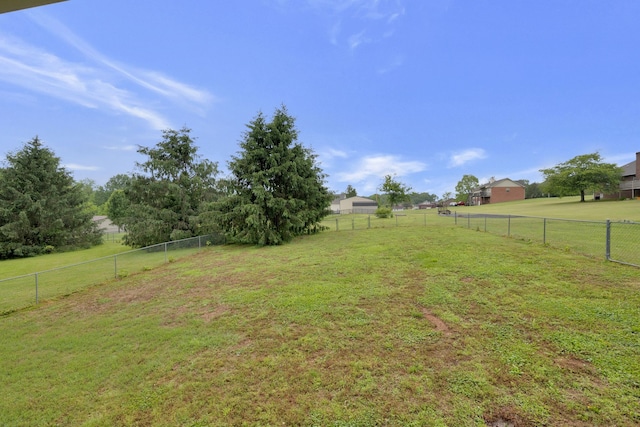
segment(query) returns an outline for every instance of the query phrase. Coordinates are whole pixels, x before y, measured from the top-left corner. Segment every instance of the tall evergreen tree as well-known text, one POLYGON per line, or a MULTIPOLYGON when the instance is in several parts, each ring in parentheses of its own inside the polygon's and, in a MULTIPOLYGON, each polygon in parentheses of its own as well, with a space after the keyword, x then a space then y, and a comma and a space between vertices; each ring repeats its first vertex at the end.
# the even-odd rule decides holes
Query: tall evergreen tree
MULTIPOLYGON (((148 245, 195 236, 201 233, 201 221, 200 214, 206 203, 213 201, 216 195, 216 186, 217 164, 206 159, 201 160, 189 129, 185 127, 179 130, 170 129, 163 131, 163 139, 154 147, 140 147, 138 152, 147 156, 147 161, 136 164, 142 173, 135 174, 124 190, 128 203, 124 203, 127 207, 127 212, 112 219, 117 226, 124 226, 127 233, 124 242, 134 247, 148 245)), ((122 200, 118 200, 118 208, 123 206, 122 200)))
POLYGON ((68 172, 60 166, 60 159, 49 149, 44 146, 36 136, 19 151, 7 154, 6 159, 7 167, 2 170, 0 177, 0 258, 7 258, 31 256, 49 251, 92 246, 101 242, 101 233, 92 219, 92 213, 87 207, 87 196, 81 184, 76 183, 68 172))
POLYGON ((284 106, 277 110, 269 123, 261 113, 247 125, 248 129, 240 145, 242 151, 229 162, 231 177, 226 180, 227 197, 215 204, 217 225, 228 237, 239 242, 263 245, 276 245, 289 241, 295 236, 320 230, 319 222, 329 213, 331 196, 324 184, 325 175, 317 164, 315 154, 297 142, 298 134, 294 120, 284 106))

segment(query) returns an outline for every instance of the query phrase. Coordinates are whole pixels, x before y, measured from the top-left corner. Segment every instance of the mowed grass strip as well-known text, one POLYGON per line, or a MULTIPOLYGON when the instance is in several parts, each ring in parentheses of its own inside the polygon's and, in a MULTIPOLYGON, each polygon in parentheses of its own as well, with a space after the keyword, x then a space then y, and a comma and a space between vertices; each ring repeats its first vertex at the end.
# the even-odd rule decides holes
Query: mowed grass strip
POLYGON ((519 240, 449 226, 368 229, 354 233, 327 233, 301 238, 286 246, 264 248, 221 246, 157 269, 83 291, 33 309, 1 317, 0 417, 5 425, 76 425, 97 426, 132 425, 256 425, 365 426, 373 425, 478 426, 499 422, 520 426, 547 425, 587 426, 596 425, 630 426, 640 424, 640 285, 636 268, 591 259, 519 240))

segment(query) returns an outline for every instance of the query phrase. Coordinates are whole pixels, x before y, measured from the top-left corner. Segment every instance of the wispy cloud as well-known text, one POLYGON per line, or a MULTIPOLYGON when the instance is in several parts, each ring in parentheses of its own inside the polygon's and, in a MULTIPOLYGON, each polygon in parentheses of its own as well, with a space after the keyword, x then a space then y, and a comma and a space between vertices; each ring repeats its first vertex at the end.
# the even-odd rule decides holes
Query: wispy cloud
POLYGON ((427 164, 417 161, 407 161, 396 155, 378 155, 376 156, 368 156, 354 162, 350 162, 350 170, 340 172, 335 174, 336 179, 340 182, 355 184, 364 183, 367 190, 375 190, 385 175, 394 175, 400 177, 426 170, 427 164))
POLYGON ((168 99, 187 108, 194 107, 201 111, 214 99, 208 92, 172 79, 157 71, 140 70, 133 67, 120 64, 102 54, 72 32, 61 23, 39 12, 30 12, 29 15, 38 25, 57 36, 84 56, 85 62, 73 62, 34 46, 14 37, 0 34, 0 80, 26 89, 32 92, 43 94, 88 108, 105 109, 118 114, 123 114, 143 120, 153 129, 165 129, 171 126, 163 114, 150 107, 154 102, 150 95, 159 96, 168 99), (122 83, 123 77, 131 83, 126 88, 122 83))
POLYGON ((319 152, 319 157, 320 157, 324 160, 328 160, 336 158, 346 158, 349 156, 348 155, 345 151, 332 148, 326 148, 319 152))
POLYGON ((473 148, 462 151, 453 153, 450 157, 449 162, 449 168, 458 167, 464 165, 472 161, 486 158, 487 155, 484 149, 478 148, 473 148))
POLYGON ((69 164, 64 164, 63 167, 70 170, 83 171, 95 171, 100 170, 100 167, 94 166, 88 166, 72 163, 67 163, 69 164))
POLYGON ((390 72, 400 67, 404 64, 404 56, 400 55, 398 55, 390 61, 387 65, 378 69, 378 73, 381 74, 385 74, 390 72))
POLYGON ((332 20, 328 33, 330 42, 335 45, 345 44, 351 51, 365 44, 375 42, 391 36, 394 32, 392 27, 405 13, 405 9, 400 0, 307 0, 308 5, 326 15, 330 16, 332 20), (342 36, 343 31, 349 35, 342 36))
POLYGON ((136 151, 138 147, 139 146, 133 145, 125 145, 121 146, 103 146, 102 148, 107 149, 105 150, 120 151, 136 151))

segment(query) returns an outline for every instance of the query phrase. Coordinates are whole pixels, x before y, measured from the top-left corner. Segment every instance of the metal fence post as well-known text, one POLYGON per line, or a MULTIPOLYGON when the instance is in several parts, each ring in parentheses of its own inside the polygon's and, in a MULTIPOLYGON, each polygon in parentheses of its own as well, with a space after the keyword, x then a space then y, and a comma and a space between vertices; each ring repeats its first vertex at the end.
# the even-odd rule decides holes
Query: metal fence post
POLYGON ((339 231, 339 225, 338 218, 336 218, 336 231, 339 231))
POLYGON ((457 225, 457 211, 454 211, 454 225, 458 226, 457 225))
POLYGON ((368 227, 370 230, 371 226, 371 215, 368 215, 368 227))
POLYGON ((165 262, 165 263, 168 262, 167 249, 167 244, 165 241, 164 246, 165 262))
POLYGON ((484 221, 484 232, 487 232, 487 217, 485 214, 484 221))
POLYGON ((547 219, 545 218, 543 218, 543 244, 546 244, 546 229, 547 219))
POLYGON ((610 248, 611 250, 611 222, 608 218, 606 221, 606 239, 605 252, 606 260, 610 261, 611 259, 610 248))
POLYGON ((117 273, 117 255, 114 255, 114 278, 118 279, 117 278, 118 276, 117 273))
POLYGON ((510 237, 510 233, 511 221, 511 215, 508 215, 508 237, 510 237))
POLYGON ((35 273, 35 302, 37 305, 39 300, 38 289, 38 273, 35 273))
POLYGON ((470 214, 467 214, 467 221, 468 229, 470 229, 471 228, 470 223, 470 214))

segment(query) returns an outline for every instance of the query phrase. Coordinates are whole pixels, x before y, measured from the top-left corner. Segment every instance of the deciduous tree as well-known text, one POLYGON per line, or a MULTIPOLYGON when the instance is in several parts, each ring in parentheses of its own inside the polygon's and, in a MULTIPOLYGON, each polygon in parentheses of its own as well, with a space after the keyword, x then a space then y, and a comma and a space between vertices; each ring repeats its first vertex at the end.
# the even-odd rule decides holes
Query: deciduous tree
POLYGON ((88 200, 85 186, 75 182, 69 172, 60 166, 60 159, 36 137, 24 145, 23 149, 6 155, 7 167, 0 172, 0 258, 8 258, 30 256, 50 251, 86 247, 101 243, 101 232, 92 220, 92 213, 87 207, 88 200))
POLYGON ((467 202, 473 190, 479 186, 479 182, 478 178, 473 175, 464 174, 462 178, 457 184, 455 188, 456 194, 456 200, 461 201, 467 202))
POLYGON ((391 209, 392 209, 397 205, 403 202, 411 200, 408 193, 411 191, 411 187, 410 187, 395 179, 390 175, 386 175, 383 182, 380 187, 380 191, 386 194, 386 202, 391 209))
POLYGON ((357 192, 355 188, 350 185, 348 185, 345 191, 345 194, 347 198, 353 197, 357 196, 357 192))
POLYGON ((240 143, 241 150, 228 164, 231 175, 225 182, 227 197, 214 204, 216 225, 231 239, 239 242, 263 245, 276 245, 284 243, 301 234, 320 231, 319 223, 330 211, 331 196, 324 183, 325 175, 316 162, 316 155, 298 142, 298 131, 295 126, 295 121, 284 106, 276 110, 270 122, 261 112, 249 123, 240 143))
POLYGON ((589 154, 579 155, 565 162, 559 164, 551 168, 540 170, 545 178, 543 185, 543 189, 547 192, 563 196, 578 194, 581 196, 581 202, 585 202, 585 191, 595 191, 612 192, 616 190, 621 180, 622 169, 614 164, 603 162, 598 152, 589 154))

